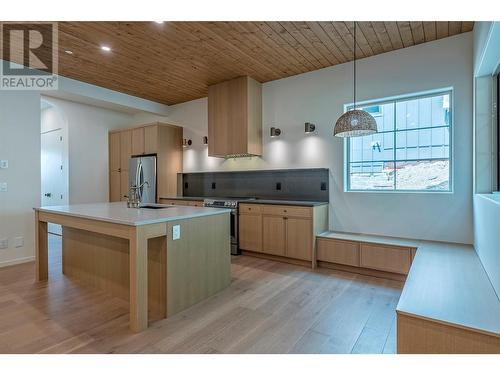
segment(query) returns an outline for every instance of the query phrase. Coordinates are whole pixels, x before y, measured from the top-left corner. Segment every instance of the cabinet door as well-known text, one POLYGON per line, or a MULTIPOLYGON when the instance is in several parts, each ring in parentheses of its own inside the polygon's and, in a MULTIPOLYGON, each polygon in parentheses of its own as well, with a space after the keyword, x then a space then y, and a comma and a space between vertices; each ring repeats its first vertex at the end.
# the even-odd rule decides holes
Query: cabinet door
POLYGON ((286 232, 285 224, 285 220, 280 216, 274 216, 262 215, 262 234, 263 238, 262 243, 262 252, 269 254, 276 255, 285 256, 285 230, 286 232))
POLYGON ((141 155, 145 153, 145 129, 143 128, 137 128, 132 130, 132 155, 141 155))
POLYGON ((312 260, 312 247, 313 243, 312 234, 313 229, 312 226, 312 222, 310 219, 294 218, 289 217, 285 219, 286 223, 286 256, 292 258, 304 260, 312 260))
POLYGON ((119 131, 114 133, 109 133, 109 165, 110 171, 119 171, 120 167, 120 135, 119 131))
POLYGON ((112 202, 117 202, 121 200, 121 194, 120 185, 121 173, 118 171, 110 171, 109 182, 110 186, 109 195, 109 201, 112 202))
POLYGON ((129 160, 132 153, 132 133, 131 129, 126 131, 119 132, 120 136, 120 167, 122 171, 124 170, 128 171, 129 165, 129 160))
POLYGON ((262 251, 262 216, 259 214, 241 214, 239 217, 239 244, 241 249, 246 250, 260 252, 262 251))
POLYGON ((144 152, 147 154, 151 154, 158 153, 158 125, 152 125, 144 128, 144 152))
POLYGON ((129 192, 129 180, 128 182, 129 176, 129 172, 126 170, 122 170, 120 173, 120 199, 118 200, 125 201, 128 199, 124 196, 128 196, 129 192))

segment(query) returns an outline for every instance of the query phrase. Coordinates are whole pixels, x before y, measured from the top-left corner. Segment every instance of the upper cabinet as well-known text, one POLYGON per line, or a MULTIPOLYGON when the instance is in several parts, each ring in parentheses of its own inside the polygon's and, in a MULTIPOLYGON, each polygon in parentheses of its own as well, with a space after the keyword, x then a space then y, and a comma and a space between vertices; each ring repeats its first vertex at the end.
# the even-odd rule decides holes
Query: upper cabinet
POLYGON ((262 93, 261 84, 248 76, 244 76, 232 80, 209 86, 208 105, 208 156, 225 157, 247 155, 262 155, 262 93))

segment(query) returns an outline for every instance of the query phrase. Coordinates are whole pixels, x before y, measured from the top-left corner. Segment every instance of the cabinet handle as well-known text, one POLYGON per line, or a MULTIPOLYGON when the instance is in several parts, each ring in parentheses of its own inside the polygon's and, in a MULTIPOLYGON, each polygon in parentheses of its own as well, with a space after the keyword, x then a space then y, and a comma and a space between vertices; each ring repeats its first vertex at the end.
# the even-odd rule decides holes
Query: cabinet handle
POLYGON ((118 172, 121 172, 121 168, 118 168, 118 172))
POLYGON ((287 211, 285 208, 284 212, 286 213, 287 211))

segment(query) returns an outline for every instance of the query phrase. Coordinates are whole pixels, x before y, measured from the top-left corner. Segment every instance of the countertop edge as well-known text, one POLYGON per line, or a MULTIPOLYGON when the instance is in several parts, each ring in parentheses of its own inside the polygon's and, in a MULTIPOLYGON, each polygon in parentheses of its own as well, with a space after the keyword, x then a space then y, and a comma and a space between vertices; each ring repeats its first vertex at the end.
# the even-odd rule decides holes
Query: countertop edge
POLYGON ((46 213, 78 218, 97 221, 133 227, 155 224, 164 223, 174 221, 207 216, 211 216, 223 214, 229 214, 231 210, 225 209, 212 209, 217 211, 215 211, 186 214, 169 218, 161 218, 141 221, 133 222, 125 221, 117 219, 101 218, 95 217, 88 215, 84 215, 75 213, 71 213, 62 211, 58 211, 42 208, 36 208, 36 206, 33 210, 46 213))

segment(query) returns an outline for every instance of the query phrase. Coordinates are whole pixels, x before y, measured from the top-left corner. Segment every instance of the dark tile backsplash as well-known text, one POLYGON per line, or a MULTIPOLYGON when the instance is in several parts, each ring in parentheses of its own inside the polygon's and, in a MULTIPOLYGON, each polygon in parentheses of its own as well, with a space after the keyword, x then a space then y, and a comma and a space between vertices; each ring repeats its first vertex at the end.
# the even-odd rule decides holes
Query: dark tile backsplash
POLYGON ((318 201, 329 201, 329 170, 324 168, 316 169, 298 169, 222 172, 188 173, 183 174, 183 195, 197 197, 253 197, 265 199, 276 199, 318 201))

